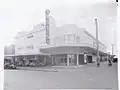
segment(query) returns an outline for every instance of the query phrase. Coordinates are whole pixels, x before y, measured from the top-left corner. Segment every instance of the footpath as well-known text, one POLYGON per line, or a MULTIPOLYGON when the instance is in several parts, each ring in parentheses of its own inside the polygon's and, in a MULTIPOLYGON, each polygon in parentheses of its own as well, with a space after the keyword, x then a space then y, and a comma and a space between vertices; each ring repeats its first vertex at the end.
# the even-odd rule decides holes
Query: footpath
MULTIPOLYGON (((90 69, 95 68, 93 69, 97 68, 101 68, 102 66, 102 68, 107 67, 108 67, 108 66, 107 62, 101 62, 100 65, 100 67, 97 67, 96 63, 91 63, 83 65, 75 66, 51 66, 37 67, 17 67, 17 70, 25 70, 34 71, 38 71, 51 72, 65 71, 72 71, 70 70, 75 71, 86 69, 90 68, 88 69, 92 68, 90 69)), ((113 65, 114 65, 114 64, 113 63, 113 65)))

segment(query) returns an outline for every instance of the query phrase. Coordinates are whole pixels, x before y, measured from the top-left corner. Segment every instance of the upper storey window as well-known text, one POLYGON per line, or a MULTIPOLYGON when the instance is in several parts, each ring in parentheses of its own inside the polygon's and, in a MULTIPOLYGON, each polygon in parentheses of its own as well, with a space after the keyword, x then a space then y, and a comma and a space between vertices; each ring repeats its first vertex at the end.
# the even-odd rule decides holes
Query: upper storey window
POLYGON ((76 42, 80 43, 78 42, 80 42, 80 37, 78 36, 76 36, 76 42))
POLYGON ((69 34, 68 33, 67 38, 68 43, 70 40, 70 42, 74 42, 75 40, 75 36, 73 34, 69 34))
POLYGON ((33 45, 30 45, 26 47, 29 49, 33 49, 34 48, 33 45))
POLYGON ((96 47, 96 43, 97 42, 93 41, 93 46, 96 47))
POLYGON ((33 36, 34 35, 31 34, 27 35, 27 38, 33 38, 33 36))

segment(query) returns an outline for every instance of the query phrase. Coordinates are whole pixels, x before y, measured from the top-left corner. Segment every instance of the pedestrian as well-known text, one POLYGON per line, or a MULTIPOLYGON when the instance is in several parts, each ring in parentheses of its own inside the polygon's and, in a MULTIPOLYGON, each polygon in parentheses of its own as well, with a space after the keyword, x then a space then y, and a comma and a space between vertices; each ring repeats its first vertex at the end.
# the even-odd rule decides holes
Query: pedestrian
POLYGON ((100 57, 98 57, 97 60, 97 67, 100 67, 100 62, 99 61, 100 57))
POLYGON ((109 55, 108 62, 108 66, 112 66, 111 57, 109 55))
POLYGON ((97 63, 97 67, 101 66, 100 65, 100 63, 97 63))

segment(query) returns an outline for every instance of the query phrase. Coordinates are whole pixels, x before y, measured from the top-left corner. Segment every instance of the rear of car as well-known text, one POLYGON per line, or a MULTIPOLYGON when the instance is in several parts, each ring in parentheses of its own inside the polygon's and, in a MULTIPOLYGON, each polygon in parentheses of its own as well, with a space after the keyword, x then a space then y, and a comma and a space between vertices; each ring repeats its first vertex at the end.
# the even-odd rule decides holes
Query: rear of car
POLYGON ((118 58, 116 57, 114 58, 113 59, 113 63, 117 63, 118 62, 118 58))

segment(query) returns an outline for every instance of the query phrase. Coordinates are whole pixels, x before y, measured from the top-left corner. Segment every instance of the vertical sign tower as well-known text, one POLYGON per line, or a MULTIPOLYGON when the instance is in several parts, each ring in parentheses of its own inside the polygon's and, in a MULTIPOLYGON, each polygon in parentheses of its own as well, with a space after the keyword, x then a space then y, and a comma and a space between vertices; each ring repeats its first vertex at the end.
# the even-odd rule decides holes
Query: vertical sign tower
POLYGON ((50 42, 49 29, 49 17, 50 11, 51 10, 47 9, 45 11, 45 22, 46 34, 46 44, 48 44, 49 46, 50 42))

